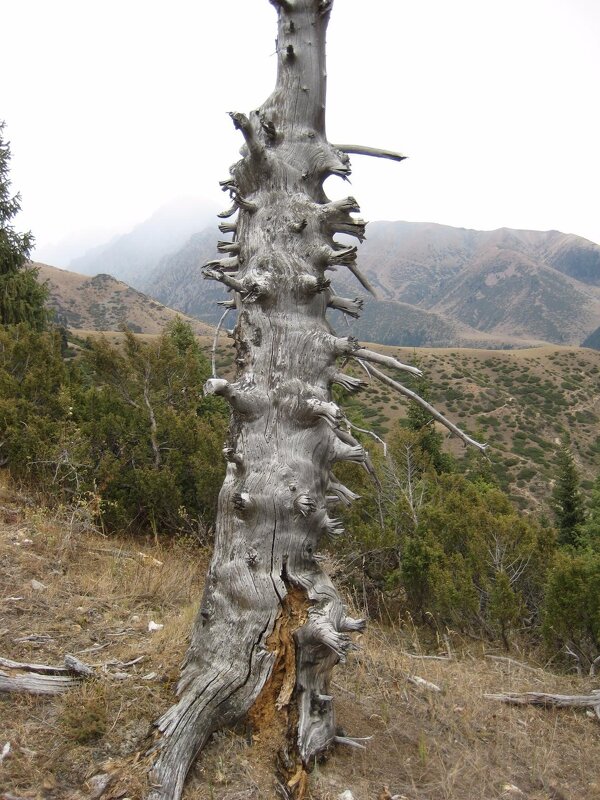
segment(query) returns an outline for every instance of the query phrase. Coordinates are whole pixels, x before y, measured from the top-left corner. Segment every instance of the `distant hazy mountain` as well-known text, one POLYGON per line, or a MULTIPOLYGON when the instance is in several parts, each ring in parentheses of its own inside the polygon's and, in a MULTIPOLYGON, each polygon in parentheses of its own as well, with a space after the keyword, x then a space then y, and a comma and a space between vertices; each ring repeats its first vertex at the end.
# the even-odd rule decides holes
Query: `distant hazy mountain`
MULTIPOLYGON (((57 313, 59 320, 64 320, 71 329, 110 331, 118 330, 120 325, 125 323, 135 332, 151 334, 160 333, 166 324, 178 316, 178 312, 164 306, 160 303, 106 274, 102 274, 91 277, 53 267, 48 265, 36 263, 40 271, 40 280, 47 282, 49 290, 49 304, 57 313)), ((195 319, 188 319, 197 333, 202 334, 211 333, 210 327, 195 319)))
POLYGON ((480 331, 502 338, 507 336, 566 344, 578 344, 600 324, 600 247, 582 238, 557 232, 519 231, 505 228, 489 232, 460 229, 427 223, 377 222, 367 227, 368 239, 360 253, 362 268, 378 286, 384 298, 397 300, 431 311, 480 331))
POLYGON ((73 260, 77 258, 100 245, 104 246, 118 237, 121 233, 117 230, 99 229, 76 231, 53 243, 40 245, 37 241, 33 252, 35 260, 39 262, 51 264, 64 268, 73 260))
MULTIPOLYGON (((578 345, 600 325, 600 246, 576 236, 555 231, 544 232, 503 229, 487 232, 455 228, 431 223, 375 222, 367 226, 367 240, 359 249, 359 266, 379 292, 380 302, 367 298, 362 319, 345 322, 338 314, 334 322, 339 332, 347 330, 360 338, 392 345, 511 346, 549 342, 578 345)), ((216 227, 193 236, 177 253, 163 258, 145 285, 146 291, 164 303, 213 324, 220 314, 214 302, 226 296, 222 286, 202 279, 201 266, 215 255, 216 227)), ((336 292, 353 296, 365 293, 348 272, 341 268, 331 275, 336 292)))
POLYGON ((594 349, 600 350, 600 327, 593 332, 583 341, 582 346, 594 349))
POLYGON ((163 258, 150 276, 145 285, 145 290, 153 297, 164 303, 166 297, 170 306, 211 324, 216 324, 222 312, 215 303, 225 297, 225 291, 220 283, 203 279, 201 269, 207 261, 217 256, 216 246, 218 231, 215 225, 193 235, 177 253, 163 258))
POLYGON ((157 210, 151 217, 133 228, 130 232, 113 238, 108 242, 93 248, 80 257, 74 258, 68 264, 69 269, 88 275, 109 274, 138 288, 143 289, 149 275, 163 257, 180 249, 193 233, 204 228, 214 216, 213 209, 197 199, 186 198, 174 201, 157 210))

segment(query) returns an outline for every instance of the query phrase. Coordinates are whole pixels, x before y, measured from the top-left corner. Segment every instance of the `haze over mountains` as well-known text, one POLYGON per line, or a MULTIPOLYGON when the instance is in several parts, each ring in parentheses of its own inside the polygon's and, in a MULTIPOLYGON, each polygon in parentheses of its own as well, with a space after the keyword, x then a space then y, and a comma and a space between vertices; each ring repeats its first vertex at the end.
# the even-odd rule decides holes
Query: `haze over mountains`
MULTIPOLYGON (((578 236, 556 232, 523 231, 504 228, 494 231, 478 231, 435 224, 397 221, 369 223, 366 242, 359 248, 359 266, 377 290, 379 302, 367 296, 351 274, 342 267, 330 275, 337 294, 365 297, 364 315, 358 320, 344 320, 339 313, 333 323, 339 333, 348 332, 360 339, 392 345, 417 346, 515 347, 545 343, 597 346, 600 338, 600 246, 578 236)), ((216 255, 217 225, 201 229, 203 218, 191 207, 179 216, 176 208, 162 209, 130 233, 73 260, 70 266, 88 274, 107 273, 125 281, 165 305, 214 325, 221 313, 215 302, 226 295, 220 284, 202 279, 201 266, 216 255)))
POLYGON ((144 278, 158 263, 163 256, 178 251, 196 231, 209 224, 214 217, 214 209, 205 203, 193 198, 180 198, 159 208, 151 217, 133 228, 130 232, 114 237, 104 244, 92 248, 80 256, 69 260, 68 269, 87 275, 107 273, 136 287, 143 282, 144 278))

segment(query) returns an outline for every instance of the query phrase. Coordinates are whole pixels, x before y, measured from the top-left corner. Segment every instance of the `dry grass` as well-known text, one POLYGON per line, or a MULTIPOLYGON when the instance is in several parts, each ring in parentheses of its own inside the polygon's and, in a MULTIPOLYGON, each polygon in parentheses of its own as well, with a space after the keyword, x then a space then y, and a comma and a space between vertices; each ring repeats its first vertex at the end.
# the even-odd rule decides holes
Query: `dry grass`
MULTIPOLYGON (((9 741, 12 751, 0 766, 0 790, 16 797, 49 800, 89 800, 93 794, 93 777, 99 773, 111 774, 112 782, 103 798, 143 798, 152 721, 171 704, 180 662, 199 596, 208 555, 183 542, 160 548, 125 539, 103 538, 89 528, 84 514, 51 514, 29 506, 6 490, 0 490, 0 654, 13 660, 60 664, 66 652, 98 667, 98 677, 65 695, 45 698, 13 695, 0 697, 0 749, 9 741), (162 630, 150 634, 148 621, 165 624, 162 630), (127 668, 119 665, 141 656, 144 660, 127 668), (47 587, 34 589, 32 578, 47 587)), ((483 647, 453 639, 453 660, 441 661, 409 656, 422 648, 418 630, 373 624, 360 639, 361 650, 336 672, 335 683, 339 724, 349 736, 373 736, 365 751, 339 748, 310 775, 310 800, 335 800, 348 788, 356 800, 371 800, 396 794, 411 800, 474 800, 527 797, 531 800, 600 799, 600 728, 583 711, 509 707, 482 699, 485 692, 531 690, 583 693, 594 687, 591 681, 484 659, 483 647), (440 694, 416 687, 406 679, 415 674, 441 687, 440 694)), ((243 731, 217 734, 199 761, 187 786, 185 800, 249 800, 274 798, 271 762, 260 747, 250 745, 243 731)))

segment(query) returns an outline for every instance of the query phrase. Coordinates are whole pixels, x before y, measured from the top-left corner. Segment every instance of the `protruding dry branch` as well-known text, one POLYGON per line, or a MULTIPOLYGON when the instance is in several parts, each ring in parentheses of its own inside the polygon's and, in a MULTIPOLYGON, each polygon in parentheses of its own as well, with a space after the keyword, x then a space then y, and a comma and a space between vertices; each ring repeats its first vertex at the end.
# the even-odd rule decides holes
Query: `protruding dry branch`
POLYGON ((261 156, 264 152, 264 145, 256 138, 254 129, 248 118, 243 113, 235 112, 229 112, 235 128, 241 131, 249 151, 252 156, 261 156))
POLYGON ((358 145, 346 144, 335 144, 334 147, 341 151, 349 154, 370 156, 372 157, 388 159, 399 162, 405 160, 407 157, 397 152, 379 148, 358 145))
POLYGON ((218 227, 220 231, 224 234, 231 233, 236 234, 237 230, 237 223, 220 223, 218 227))
POLYGON ((224 321, 231 309, 231 306, 227 306, 224 312, 220 318, 214 335, 211 354, 212 377, 216 379, 217 378, 216 367, 216 354, 218 343, 218 339, 221 328, 224 321))
POLYGON ((337 372, 331 382, 343 387, 343 388, 352 393, 357 392, 364 388, 367 384, 363 381, 352 376, 339 372, 337 372))
POLYGON ((236 255, 240 253, 240 243, 236 241, 231 242, 227 241, 219 241, 217 244, 217 251, 224 253, 232 253, 236 255))
POLYGON ((306 401, 306 405, 310 411, 311 414, 325 420, 330 427, 335 428, 341 423, 343 416, 339 407, 333 402, 322 401, 316 398, 312 398, 306 401))
POLYGON ((387 455, 387 445, 385 441, 372 431, 367 429, 360 428, 346 418, 345 421, 352 429, 369 436, 382 445, 384 457, 388 456, 387 455))
POLYGON ((330 218, 340 214, 360 213, 360 207, 355 197, 350 196, 339 200, 332 201, 322 206, 322 212, 326 217, 330 218))
POLYGON ((336 477, 330 472, 328 488, 338 500, 340 500, 344 505, 349 506, 360 497, 338 481, 336 477))
POLYGON ((362 310, 365 301, 361 298, 350 299, 332 295, 329 300, 328 306, 337 310, 341 311, 351 317, 358 318, 362 310))
POLYGON ((342 736, 336 736, 334 740, 336 744, 347 746, 357 749, 366 750, 366 746, 362 742, 370 741, 373 737, 354 738, 342 736))
POLYGON ((222 283, 232 290, 242 293, 244 290, 244 285, 232 276, 226 274, 220 271, 208 269, 203 269, 203 276, 207 279, 216 280, 222 283))
POLYGON ((347 263, 346 265, 350 271, 367 291, 374 297, 377 298, 377 294, 375 290, 369 281, 356 266, 354 263, 347 263))
POLYGON ((331 223, 331 228, 334 233, 343 233, 347 235, 353 236, 358 239, 361 243, 366 239, 365 232, 367 223, 363 220, 357 220, 347 221, 335 221, 331 223))
POLYGON ((421 370, 411 365, 405 364, 392 357, 363 348, 359 348, 351 354, 354 356, 367 361, 384 365, 403 371, 408 372, 418 377, 422 376, 421 370))
POLYGON ((355 262, 357 257, 357 249, 355 245, 351 247, 341 247, 340 249, 324 248, 323 254, 325 263, 330 266, 341 265, 349 266, 355 262))
POLYGON ((487 445, 478 442, 470 437, 446 418, 416 393, 400 384, 375 367, 371 366, 368 370, 381 381, 405 396, 419 404, 422 408, 426 409, 431 416, 460 438, 468 445, 474 446, 482 452, 485 452, 487 445))
POLYGON ((240 266, 238 256, 229 258, 210 260, 204 266, 204 268, 215 269, 222 272, 236 272, 240 266))
POLYGON ((235 202, 230 208, 217 214, 218 217, 222 219, 228 218, 234 215, 238 210, 238 206, 235 202))

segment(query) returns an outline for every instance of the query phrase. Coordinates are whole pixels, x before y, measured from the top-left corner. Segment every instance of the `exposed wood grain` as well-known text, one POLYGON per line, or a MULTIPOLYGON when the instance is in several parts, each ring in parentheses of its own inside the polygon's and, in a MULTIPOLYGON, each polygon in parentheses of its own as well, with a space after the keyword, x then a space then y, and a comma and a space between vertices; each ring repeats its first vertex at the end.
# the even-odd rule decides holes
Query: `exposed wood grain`
POLYGON ((546 707, 568 708, 573 707, 589 708, 593 710, 600 720, 600 690, 596 690, 588 695, 566 695, 534 692, 485 694, 484 697, 490 700, 495 700, 509 704, 522 705, 534 705, 546 707))
POLYGON ((93 675, 95 670, 71 655, 66 655, 64 661, 65 667, 57 667, 34 663, 23 663, 0 657, 0 666, 6 669, 0 671, 0 692, 20 692, 34 694, 57 694, 62 693, 76 686, 85 678, 93 675))
POLYGON ((359 145, 347 144, 335 144, 334 147, 346 153, 351 154, 362 155, 379 158, 387 159, 399 162, 404 160, 408 157, 394 151, 379 148, 359 145))

